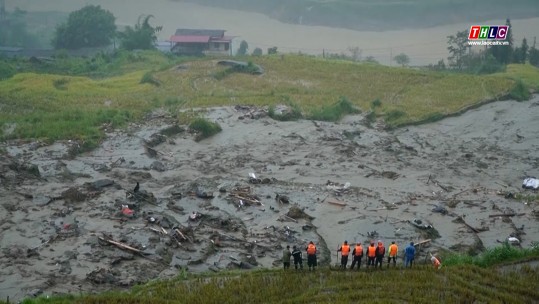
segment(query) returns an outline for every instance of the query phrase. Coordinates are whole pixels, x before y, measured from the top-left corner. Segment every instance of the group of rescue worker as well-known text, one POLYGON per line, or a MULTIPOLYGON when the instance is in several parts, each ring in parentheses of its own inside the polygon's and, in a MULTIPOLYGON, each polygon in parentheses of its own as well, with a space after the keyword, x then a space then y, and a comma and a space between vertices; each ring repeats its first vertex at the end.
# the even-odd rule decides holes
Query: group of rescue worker
MULTIPOLYGON (((340 269, 347 269, 349 255, 351 253, 353 258, 350 270, 353 270, 357 266, 357 270, 361 269, 362 259, 365 255, 367 259, 366 265, 367 269, 371 266, 382 268, 386 254, 386 249, 382 241, 378 240, 377 245, 373 240, 365 250, 360 242, 356 242, 353 250, 346 240, 337 250, 337 255, 340 251, 341 257, 340 269)), ((303 270, 303 253, 297 246, 293 246, 292 253, 288 245, 283 252, 283 259, 284 269, 289 269, 291 257, 293 257, 295 270, 303 270)), ((307 256, 307 263, 310 270, 315 270, 317 263, 317 249, 312 240, 305 249, 307 256)), ((412 241, 404 250, 404 267, 412 267, 414 263, 416 252, 415 246, 412 241)), ((392 263, 395 268, 397 265, 397 260, 399 249, 395 241, 393 241, 387 251, 387 267, 389 268, 392 263)), ((431 255, 431 259, 433 266, 437 269, 441 268, 441 263, 439 258, 431 255)))
MULTIPOLYGON (((290 261, 291 257, 293 257, 295 269, 298 270, 303 270, 303 253, 298 247, 294 245, 291 253, 290 250, 290 246, 287 246, 283 253, 283 259, 284 269, 290 269, 290 261)), ((317 265, 317 249, 314 243, 311 240, 305 249, 307 256, 307 265, 310 271, 315 269, 317 265)))
MULTIPOLYGON (((363 256, 365 255, 367 259, 367 267, 373 266, 381 268, 383 264, 386 253, 386 248, 381 240, 379 240, 376 246, 373 240, 370 244, 364 251, 361 243, 357 242, 352 252, 352 256, 353 258, 351 268, 353 270, 357 263, 357 269, 360 269, 363 256)), ((342 269, 346 269, 351 248, 351 247, 346 240, 336 251, 341 253, 341 262, 340 266, 342 269)), ((387 263, 387 267, 389 267, 392 261, 395 268, 397 264, 398 247, 394 240, 387 250, 388 256, 387 263)), ((406 266, 412 266, 415 256, 415 248, 412 242, 405 250, 405 263, 407 260, 406 266)))

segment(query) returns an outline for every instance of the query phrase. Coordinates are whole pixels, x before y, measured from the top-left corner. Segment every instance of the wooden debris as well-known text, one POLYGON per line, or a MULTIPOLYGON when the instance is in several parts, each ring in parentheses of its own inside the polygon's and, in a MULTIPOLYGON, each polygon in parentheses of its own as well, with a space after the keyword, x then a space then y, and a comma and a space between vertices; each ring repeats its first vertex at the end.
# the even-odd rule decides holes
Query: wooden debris
POLYGON ((102 237, 99 237, 99 239, 106 242, 114 245, 121 249, 126 250, 139 254, 143 254, 144 253, 140 250, 125 244, 110 239, 106 239, 102 237))
POLYGON ((284 214, 281 216, 290 221, 296 222, 294 223, 298 223, 299 222, 295 219, 291 217, 284 214))
POLYGON ((428 240, 419 241, 421 242, 414 243, 414 246, 416 246, 431 242, 431 239, 426 239, 428 240))
POLYGON ((244 188, 235 188, 228 194, 229 198, 240 200, 250 205, 254 204, 259 205, 263 205, 257 196, 251 193, 251 191, 250 187, 246 187, 244 188))
POLYGON ((347 206, 347 203, 344 202, 333 198, 330 198, 326 200, 327 203, 338 206, 343 207, 347 206))
POLYGON ((490 218, 499 217, 505 217, 522 216, 526 214, 524 213, 508 213, 506 214, 495 214, 489 215, 490 218))
POLYGON ((480 231, 480 230, 472 226, 465 222, 464 218, 462 216, 458 216, 460 217, 456 217, 458 218, 454 220, 457 222, 458 222, 462 223, 469 228, 475 233, 479 233, 480 231))

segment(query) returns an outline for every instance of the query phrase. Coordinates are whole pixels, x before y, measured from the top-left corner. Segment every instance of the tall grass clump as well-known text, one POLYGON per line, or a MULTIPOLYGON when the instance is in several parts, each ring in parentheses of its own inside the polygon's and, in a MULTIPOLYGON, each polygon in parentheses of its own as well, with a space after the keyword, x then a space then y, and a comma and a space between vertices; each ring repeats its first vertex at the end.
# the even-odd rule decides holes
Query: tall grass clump
POLYGON ((539 247, 537 244, 531 248, 522 249, 511 245, 507 243, 498 247, 488 249, 482 253, 476 256, 472 256, 467 254, 450 254, 443 259, 443 264, 447 266, 456 265, 475 265, 481 267, 487 267, 495 265, 532 257, 539 258, 539 247))
POLYGON ((517 80, 514 86, 509 93, 509 97, 518 101, 522 101, 529 100, 530 96, 531 96, 528 87, 521 79, 517 80))
POLYGON ((372 101, 371 104, 371 108, 374 109, 378 107, 381 107, 382 103, 380 100, 381 99, 376 99, 372 101))
POLYGON ((53 80, 53 85, 56 89, 61 90, 66 90, 67 88, 67 84, 69 83, 69 79, 65 78, 61 78, 53 80))
POLYGON ((153 72, 146 72, 142 77, 140 81, 140 84, 144 84, 146 83, 151 84, 155 86, 160 86, 160 82, 154 77, 153 72))
POLYGON ((335 104, 329 106, 325 106, 315 110, 312 112, 309 118, 313 120, 326 121, 336 122, 346 115, 351 114, 355 114, 360 113, 360 110, 355 107, 346 97, 342 96, 335 104))
POLYGON ((210 121, 204 118, 196 118, 190 123, 189 128, 193 131, 197 133, 196 139, 194 140, 198 141, 212 136, 222 131, 222 129, 218 123, 210 121))

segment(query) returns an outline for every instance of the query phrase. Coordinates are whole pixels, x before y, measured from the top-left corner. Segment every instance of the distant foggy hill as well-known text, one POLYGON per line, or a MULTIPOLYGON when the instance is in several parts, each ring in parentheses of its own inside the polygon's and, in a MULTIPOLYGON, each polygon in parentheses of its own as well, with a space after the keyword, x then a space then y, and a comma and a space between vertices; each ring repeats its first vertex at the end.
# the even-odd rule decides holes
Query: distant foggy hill
POLYGON ((392 0, 180 0, 204 5, 262 13, 286 23, 338 27, 360 30, 392 30, 404 28, 420 28, 461 22, 478 23, 494 19, 539 17, 539 0, 515 0, 511 1, 501 0, 404 0, 400 1, 392 0))

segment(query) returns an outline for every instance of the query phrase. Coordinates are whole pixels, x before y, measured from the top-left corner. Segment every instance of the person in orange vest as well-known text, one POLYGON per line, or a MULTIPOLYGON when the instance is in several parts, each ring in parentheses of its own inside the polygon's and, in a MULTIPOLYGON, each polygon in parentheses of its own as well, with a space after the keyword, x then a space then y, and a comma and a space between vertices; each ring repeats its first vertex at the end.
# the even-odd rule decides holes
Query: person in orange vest
POLYGON ((386 250, 381 240, 378 241, 378 247, 377 245, 375 254, 376 258, 375 267, 379 265, 380 269, 381 268, 383 263, 383 259, 385 255, 385 250, 386 250))
POLYGON ((431 261, 433 265, 434 268, 436 269, 440 269, 442 266, 440 260, 431 254, 431 261))
POLYGON ((375 266, 376 251, 376 247, 375 246, 374 241, 371 241, 370 245, 367 249, 367 267, 371 266, 369 265, 375 266))
POLYGON ((352 252, 353 259, 351 267, 351 269, 352 271, 357 261, 357 269, 360 270, 361 260, 363 256, 363 249, 360 242, 357 242, 356 246, 355 247, 352 252))
POLYGON ((306 249, 307 253, 307 263, 310 271, 311 270, 315 270, 316 265, 317 266, 316 247, 312 241, 310 241, 306 249))
POLYGON ((350 246, 349 246, 347 241, 344 241, 343 245, 337 250, 339 252, 340 250, 341 254, 341 268, 346 269, 348 260, 348 258, 350 251, 350 246))
POLYGON ((396 268, 396 260, 398 252, 398 247, 395 243, 395 241, 393 241, 391 245, 389 247, 388 266, 387 264, 388 269, 390 265, 390 261, 393 260, 393 263, 396 268))

